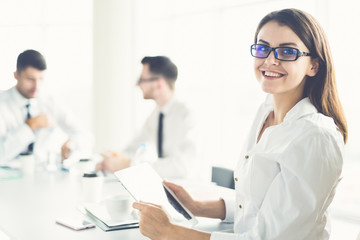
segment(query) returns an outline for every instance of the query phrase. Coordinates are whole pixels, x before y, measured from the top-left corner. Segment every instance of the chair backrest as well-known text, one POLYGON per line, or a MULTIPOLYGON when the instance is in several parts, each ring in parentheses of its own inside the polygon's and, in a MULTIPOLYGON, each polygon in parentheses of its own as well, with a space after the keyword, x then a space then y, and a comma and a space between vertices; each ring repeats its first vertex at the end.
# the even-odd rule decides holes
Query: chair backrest
POLYGON ((212 169, 212 174, 211 181, 215 183, 220 186, 229 188, 234 189, 235 189, 234 182, 234 171, 226 168, 213 166, 212 169))

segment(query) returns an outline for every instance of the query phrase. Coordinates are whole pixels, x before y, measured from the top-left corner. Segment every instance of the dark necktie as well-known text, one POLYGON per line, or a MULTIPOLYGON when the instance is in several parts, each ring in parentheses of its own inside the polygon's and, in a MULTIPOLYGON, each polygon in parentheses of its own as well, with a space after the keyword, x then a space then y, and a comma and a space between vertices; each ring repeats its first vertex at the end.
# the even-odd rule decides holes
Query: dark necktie
MULTIPOLYGON (((30 143, 28 146, 27 154, 31 154, 33 153, 33 149, 34 143, 30 143)), ((29 102, 26 106, 27 112, 27 121, 30 117, 31 118, 30 110, 30 106, 29 102)))
POLYGON ((164 114, 160 112, 159 116, 158 129, 157 147, 158 151, 158 157, 161 158, 163 157, 162 147, 163 141, 163 122, 164 114))

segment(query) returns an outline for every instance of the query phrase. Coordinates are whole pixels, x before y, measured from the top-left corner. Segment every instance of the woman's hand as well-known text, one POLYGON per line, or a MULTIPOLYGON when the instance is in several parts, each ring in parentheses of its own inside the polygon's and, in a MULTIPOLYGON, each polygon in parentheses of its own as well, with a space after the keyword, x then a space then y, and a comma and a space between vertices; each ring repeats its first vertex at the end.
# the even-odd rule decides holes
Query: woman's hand
POLYGON ((185 207, 192 213, 196 216, 198 215, 199 209, 199 203, 193 199, 190 195, 182 186, 172 183, 168 182, 164 180, 164 184, 174 192, 176 196, 185 207))
POLYGON ((164 184, 174 192, 176 196, 185 207, 192 213, 196 216, 203 217, 214 218, 218 218, 224 220, 225 218, 226 213, 225 204, 224 200, 221 199, 212 201, 195 201, 190 195, 182 186, 176 185, 176 184, 164 181, 164 184))
POLYGON ((133 208, 138 209, 140 214, 140 218, 139 225, 140 231, 144 236, 148 237, 153 240, 158 240, 166 239, 173 232, 174 226, 170 221, 170 219, 166 213, 161 206, 149 203, 141 202, 133 202, 133 208))

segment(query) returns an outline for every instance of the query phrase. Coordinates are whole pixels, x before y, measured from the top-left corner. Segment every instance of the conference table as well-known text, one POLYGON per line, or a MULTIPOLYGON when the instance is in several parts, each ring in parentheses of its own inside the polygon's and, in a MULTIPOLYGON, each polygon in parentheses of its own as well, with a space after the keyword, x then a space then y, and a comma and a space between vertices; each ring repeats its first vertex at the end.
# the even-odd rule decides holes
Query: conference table
MULTIPOLYGON (((6 236, 10 239, 22 240, 23 239, 83 239, 90 240, 94 239, 109 240, 119 239, 123 240, 130 239, 148 239, 139 233, 139 228, 127 229, 105 232, 100 227, 77 231, 67 228, 54 222, 57 218, 65 215, 70 216, 87 218, 78 210, 78 206, 82 203, 81 176, 78 174, 59 170, 54 172, 40 171, 36 172, 33 176, 25 176, 15 179, 0 181, 0 237, 6 236)), ((222 194, 232 194, 232 190, 210 184, 192 184, 188 181, 188 189, 195 197, 216 199, 222 194)), ((232 224, 224 223, 217 219, 198 218, 199 222, 194 228, 199 230, 211 232, 214 231, 231 231, 232 224)), ((110 195, 119 194, 123 194, 125 190, 120 183, 114 178, 105 178, 102 193, 103 198, 110 195)))

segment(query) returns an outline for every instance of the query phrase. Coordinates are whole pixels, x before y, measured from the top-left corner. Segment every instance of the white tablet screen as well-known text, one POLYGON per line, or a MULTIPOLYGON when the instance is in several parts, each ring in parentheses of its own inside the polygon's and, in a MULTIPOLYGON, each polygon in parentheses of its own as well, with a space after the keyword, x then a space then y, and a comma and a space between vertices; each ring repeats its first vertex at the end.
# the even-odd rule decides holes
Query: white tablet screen
POLYGON ((163 206, 168 213, 174 220, 179 222, 187 220, 193 225, 197 222, 195 218, 190 211, 180 204, 174 195, 163 184, 163 180, 149 164, 146 163, 138 165, 132 167, 121 170, 115 173, 116 176, 120 181, 124 187, 136 201, 142 201, 152 203, 163 206))

